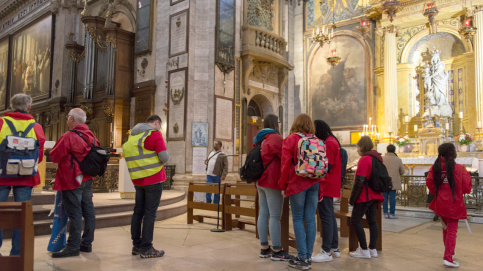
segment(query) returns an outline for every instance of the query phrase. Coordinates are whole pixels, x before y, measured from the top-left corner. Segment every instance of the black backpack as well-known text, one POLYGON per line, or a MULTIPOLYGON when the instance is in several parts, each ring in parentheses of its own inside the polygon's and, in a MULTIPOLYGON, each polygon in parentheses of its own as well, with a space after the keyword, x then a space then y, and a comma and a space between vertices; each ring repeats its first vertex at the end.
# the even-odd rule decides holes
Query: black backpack
POLYGON ((390 192, 392 189, 392 180, 388 173, 386 168, 384 164, 372 155, 368 155, 372 157, 372 169, 371 174, 368 181, 367 182, 368 186, 374 191, 379 193, 390 192))
POLYGON ((344 148, 340 148, 341 158, 341 181, 343 182, 344 179, 346 174, 347 169, 348 157, 347 151, 344 148))
POLYGON ((256 144, 247 156, 245 163, 240 170, 240 178, 248 183, 252 183, 260 179, 268 166, 264 168, 261 153, 261 142, 256 144))
POLYGON ((82 138, 91 148, 87 154, 81 162, 71 153, 71 167, 73 167, 73 160, 76 160, 79 165, 82 172, 88 175, 93 177, 105 175, 104 174, 107 167, 107 164, 110 158, 110 152, 105 149, 88 142, 79 131, 75 130, 68 130, 74 132, 82 138))

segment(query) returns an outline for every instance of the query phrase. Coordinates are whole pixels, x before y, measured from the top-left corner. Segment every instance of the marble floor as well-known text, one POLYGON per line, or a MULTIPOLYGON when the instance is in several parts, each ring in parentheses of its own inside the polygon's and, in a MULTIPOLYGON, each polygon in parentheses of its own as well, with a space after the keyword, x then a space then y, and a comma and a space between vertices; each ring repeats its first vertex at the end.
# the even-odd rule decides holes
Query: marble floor
MULTIPOLYGON (((59 259, 52 259, 46 248, 50 236, 35 237, 35 271, 60 270, 118 271, 123 270, 194 270, 198 271, 209 270, 289 270, 287 263, 258 258, 259 243, 255 236, 255 228, 248 226, 247 230, 238 230, 222 233, 213 233, 209 230, 214 228, 214 224, 196 222, 192 225, 186 225, 186 214, 177 217, 155 223, 154 247, 167 251, 164 257, 155 259, 142 259, 138 256, 131 256, 130 226, 100 229, 96 231, 92 253, 83 253, 78 257, 59 259)), ((348 256, 347 238, 340 238, 341 257, 328 263, 314 263, 311 270, 440 270, 445 269, 442 264, 443 245, 440 223, 420 218, 400 217, 400 220, 383 220, 383 250, 379 254, 379 258, 367 259, 356 259, 348 256)), ((483 270, 483 265, 481 259, 483 224, 471 224, 472 235, 466 228, 466 224, 461 222, 457 242, 457 254, 456 259, 461 265, 460 270, 483 270)), ((3 246, 0 250, 1 254, 8 254, 10 247, 10 240, 4 240, 3 246)), ((317 236, 315 248, 319 250, 322 240, 317 236)), ((289 253, 296 254, 293 248, 289 253)))

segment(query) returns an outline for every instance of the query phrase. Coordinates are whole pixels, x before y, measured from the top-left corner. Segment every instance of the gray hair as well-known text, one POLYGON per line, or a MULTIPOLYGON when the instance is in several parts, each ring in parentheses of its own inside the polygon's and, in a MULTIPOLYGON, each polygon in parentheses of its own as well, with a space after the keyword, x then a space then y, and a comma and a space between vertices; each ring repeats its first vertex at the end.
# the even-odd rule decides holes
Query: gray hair
POLYGON ((13 96, 10 101, 10 106, 13 111, 28 111, 29 105, 30 107, 32 103, 32 99, 29 95, 21 93, 20 93, 13 96))
POLYGON ((86 114, 82 109, 78 108, 73 108, 75 109, 70 110, 69 115, 73 117, 76 122, 83 124, 85 124, 86 120, 87 119, 86 114))

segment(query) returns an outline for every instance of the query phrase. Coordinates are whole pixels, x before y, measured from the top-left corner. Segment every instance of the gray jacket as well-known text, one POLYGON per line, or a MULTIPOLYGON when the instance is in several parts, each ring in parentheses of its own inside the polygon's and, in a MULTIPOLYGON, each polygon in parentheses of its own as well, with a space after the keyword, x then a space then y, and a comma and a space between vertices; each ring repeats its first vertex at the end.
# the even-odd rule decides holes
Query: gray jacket
MULTIPOLYGON (((145 132, 150 130, 157 131, 154 127, 146 123, 137 123, 132 129, 130 133, 133 135, 137 135, 145 132)), ((162 151, 158 153, 158 157, 161 163, 164 164, 169 161, 169 155, 167 149, 166 151, 162 151)))
POLYGON ((225 155, 222 151, 217 157, 213 171, 213 174, 217 176, 226 177, 226 176, 228 173, 228 160, 226 154, 225 155))
POLYGON ((406 172, 401 159, 393 153, 386 153, 384 157, 383 158, 383 164, 386 166, 388 173, 392 180, 393 190, 401 190, 402 188, 400 175, 402 175, 406 172))

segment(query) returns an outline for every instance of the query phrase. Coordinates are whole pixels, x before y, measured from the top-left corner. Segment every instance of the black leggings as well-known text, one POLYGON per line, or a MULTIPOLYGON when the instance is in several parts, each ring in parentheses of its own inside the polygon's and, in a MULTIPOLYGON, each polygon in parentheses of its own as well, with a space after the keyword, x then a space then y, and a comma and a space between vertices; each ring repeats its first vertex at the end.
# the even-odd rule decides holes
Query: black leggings
POLYGON ((375 249, 377 241, 378 235, 378 228, 376 219, 377 205, 378 200, 372 200, 368 202, 356 203, 353 208, 351 219, 351 223, 354 228, 358 238, 361 248, 365 250, 367 249, 367 245, 365 233, 361 221, 365 213, 369 226, 370 236, 370 240, 369 249, 375 249))

